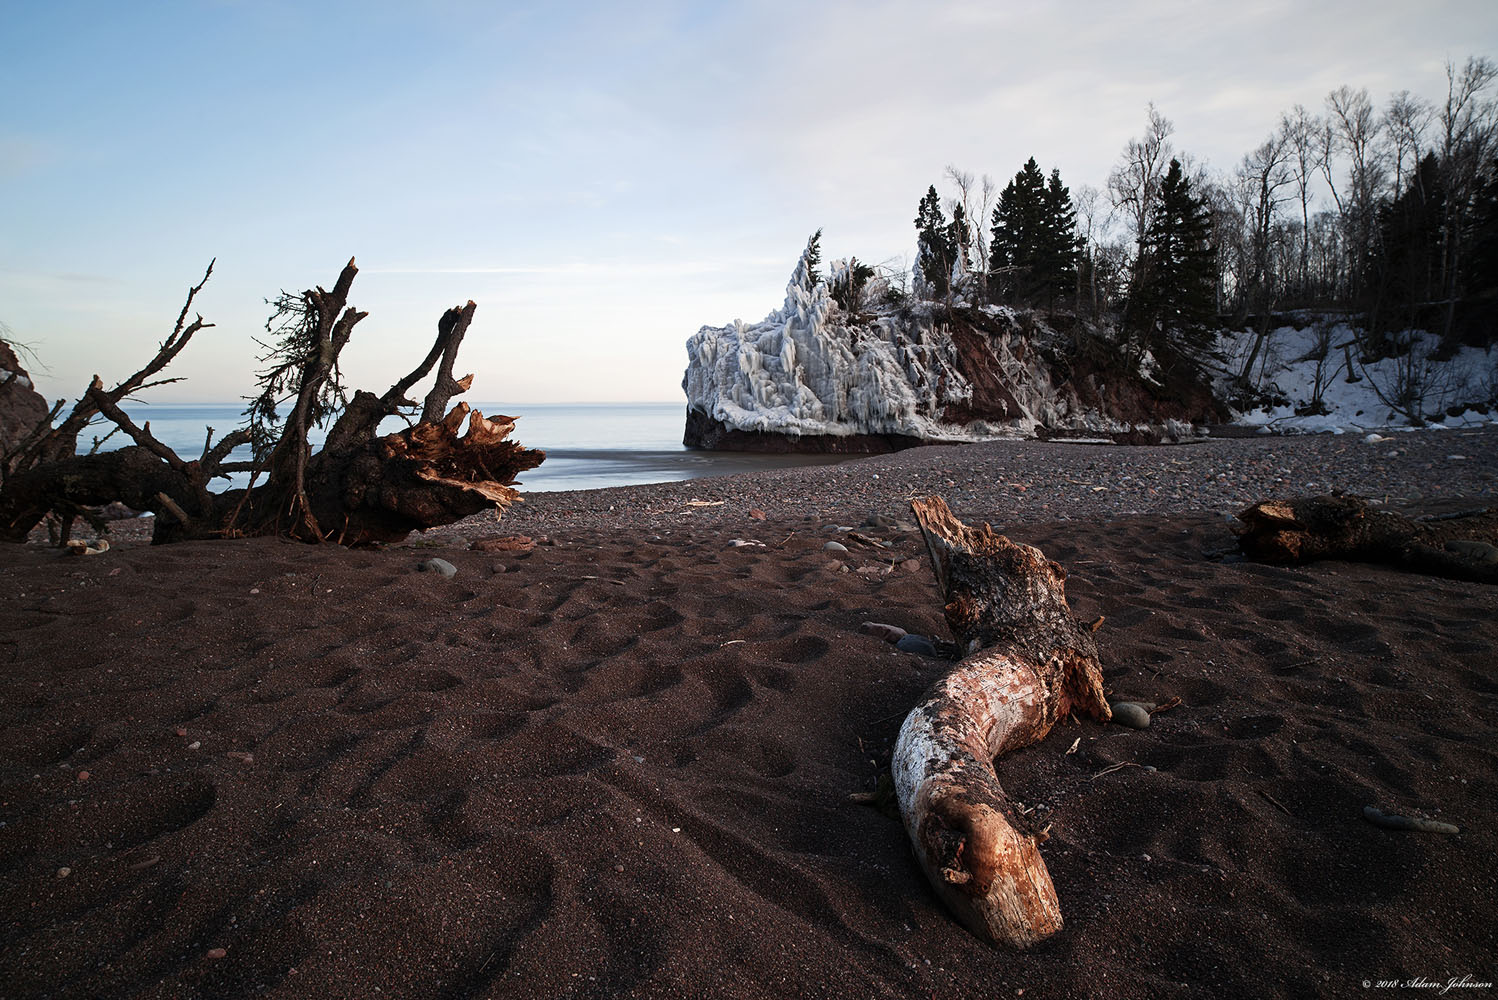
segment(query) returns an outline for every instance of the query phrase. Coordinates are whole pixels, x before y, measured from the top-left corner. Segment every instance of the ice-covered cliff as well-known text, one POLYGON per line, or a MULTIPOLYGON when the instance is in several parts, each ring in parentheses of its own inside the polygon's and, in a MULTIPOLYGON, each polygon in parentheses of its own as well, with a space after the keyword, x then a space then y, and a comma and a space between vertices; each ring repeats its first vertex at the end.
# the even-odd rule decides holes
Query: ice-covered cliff
POLYGON ((838 261, 827 281, 814 281, 804 253, 788 284, 783 306, 758 323, 702 328, 687 341, 688 364, 682 385, 688 397, 687 446, 750 450, 879 451, 925 442, 962 441, 1054 434, 1157 437, 1180 433, 1198 415, 1188 407, 1139 406, 1148 386, 1120 386, 1128 380, 1081 369, 1064 360, 1069 339, 1032 316, 1001 307, 922 302, 893 303, 878 277, 865 290, 868 310, 848 311, 833 299, 829 288, 849 279, 849 264, 838 261))

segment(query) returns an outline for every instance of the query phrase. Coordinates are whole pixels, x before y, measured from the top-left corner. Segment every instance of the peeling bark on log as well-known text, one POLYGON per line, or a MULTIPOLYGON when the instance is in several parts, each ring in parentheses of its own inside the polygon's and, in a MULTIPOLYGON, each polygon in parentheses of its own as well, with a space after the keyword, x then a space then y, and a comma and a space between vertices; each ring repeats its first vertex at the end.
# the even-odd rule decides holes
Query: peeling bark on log
POLYGON ((1242 524, 1239 546, 1250 559, 1289 566, 1325 558, 1386 564, 1408 571, 1479 582, 1498 583, 1498 508, 1489 507, 1455 514, 1413 519, 1373 506, 1358 496, 1342 495, 1269 500, 1254 504, 1236 515, 1242 524))
POLYGON ((1093 630, 1073 617, 1064 597, 1065 570, 1034 548, 958 521, 938 496, 911 503, 927 544, 945 604, 945 618, 968 657, 927 691, 901 728, 891 764, 900 811, 917 856, 938 896, 972 933, 1006 947, 1025 950, 1060 930, 1063 919, 1053 885, 1037 847, 1043 835, 1030 832, 1000 787, 993 762, 998 755, 1041 740, 1059 719, 1074 711, 1105 722, 1109 717, 1093 630))

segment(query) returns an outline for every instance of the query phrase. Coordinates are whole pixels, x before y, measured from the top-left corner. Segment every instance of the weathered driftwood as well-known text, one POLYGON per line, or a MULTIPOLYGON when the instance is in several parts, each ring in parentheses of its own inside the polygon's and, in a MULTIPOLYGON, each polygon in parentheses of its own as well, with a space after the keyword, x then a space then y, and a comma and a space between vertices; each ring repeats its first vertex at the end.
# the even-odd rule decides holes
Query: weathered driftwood
POLYGON ((1324 558, 1388 564, 1407 571, 1498 584, 1498 508, 1492 507, 1413 519, 1369 504, 1366 500, 1349 494, 1261 501, 1237 514, 1242 526, 1238 544, 1247 557, 1281 565, 1301 564, 1324 558))
POLYGON ((940 898, 976 935, 1014 949, 1028 948, 1061 929, 1062 917, 1053 884, 1037 847, 1044 834, 1031 833, 1000 787, 993 763, 995 756, 1041 740, 1060 718, 1075 711, 1105 722, 1109 717, 1093 630, 1073 617, 1064 597, 1065 570, 1035 548, 956 520, 939 496, 914 501, 911 505, 925 538, 945 604, 945 618, 968 656, 928 691, 904 721, 893 756, 892 771, 902 817, 920 863, 940 898))
POLYGON ((473 377, 453 378, 453 363, 476 308, 473 302, 447 311, 438 322, 437 338, 423 362, 381 396, 358 390, 337 415, 320 450, 314 453, 308 440, 316 411, 333 392, 340 355, 364 313, 346 305, 357 269, 351 259, 329 292, 319 287, 301 294, 309 317, 302 341, 283 367, 292 395, 290 412, 260 461, 229 462, 232 450, 251 441, 250 431, 236 430, 213 444, 211 428, 201 456, 187 461, 151 434, 149 423, 137 426, 120 405, 128 395, 175 379, 153 379, 208 323, 186 320, 194 299, 212 272, 190 290, 173 331, 147 366, 109 390, 97 376, 67 418, 54 428, 49 418, 0 460, 0 540, 21 541, 51 511, 63 521, 62 540, 73 518, 114 500, 156 515, 153 542, 252 534, 279 534, 310 541, 330 540, 351 544, 398 540, 413 530, 448 523, 481 511, 501 509, 516 499, 515 476, 541 463, 545 454, 505 439, 514 427, 514 417, 485 417, 462 402, 448 410, 452 395, 468 390, 473 377), (76 455, 78 434, 99 416, 117 425, 135 444, 110 453, 76 455), (380 420, 418 406, 404 395, 436 366, 439 370, 415 424, 399 433, 377 436, 380 420), (264 480, 248 490, 210 491, 212 480, 236 471, 250 471, 264 480))

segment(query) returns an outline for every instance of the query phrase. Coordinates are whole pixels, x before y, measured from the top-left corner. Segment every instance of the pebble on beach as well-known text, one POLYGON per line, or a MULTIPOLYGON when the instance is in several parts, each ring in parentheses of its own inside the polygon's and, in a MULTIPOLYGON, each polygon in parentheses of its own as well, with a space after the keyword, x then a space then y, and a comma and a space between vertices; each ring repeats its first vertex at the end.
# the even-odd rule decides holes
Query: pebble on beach
POLYGON ((432 558, 418 564, 417 569, 421 572, 433 572, 441 574, 444 578, 453 578, 457 572, 456 566, 441 558, 432 558))
POLYGON ((938 657, 937 649, 930 639, 920 635, 906 634, 895 642, 896 648, 901 651, 931 657, 938 657))
POLYGON ((1147 707, 1137 702, 1119 701, 1110 704, 1113 722, 1128 728, 1139 729, 1147 728, 1150 723, 1150 712, 1147 707))
POLYGON ((841 543, 834 540, 825 542, 822 547, 823 551, 834 552, 848 552, 847 547, 841 543))

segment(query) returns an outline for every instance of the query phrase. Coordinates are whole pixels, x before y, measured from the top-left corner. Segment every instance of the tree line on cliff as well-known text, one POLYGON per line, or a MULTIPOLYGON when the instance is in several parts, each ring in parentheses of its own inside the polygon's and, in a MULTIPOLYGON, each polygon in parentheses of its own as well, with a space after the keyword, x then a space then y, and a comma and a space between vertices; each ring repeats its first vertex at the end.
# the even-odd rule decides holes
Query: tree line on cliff
MULTIPOLYGON (((1447 64, 1447 93, 1433 101, 1401 90, 1378 107, 1366 89, 1338 88, 1327 95, 1319 115, 1299 104, 1283 114, 1266 138, 1227 172, 1209 170, 1173 144, 1174 124, 1151 103, 1144 133, 1125 144, 1103 190, 1084 186, 1074 196, 1055 167, 1047 175, 1032 156, 1002 189, 991 179, 948 166, 943 182, 953 193, 943 198, 932 184, 918 203, 911 291, 922 299, 974 301, 1069 312, 1112 328, 1124 356, 1138 360, 1147 350, 1163 363, 1201 367, 1221 327, 1254 332, 1249 352, 1237 361, 1239 380, 1247 382, 1277 316, 1296 309, 1341 314, 1357 334, 1343 349, 1370 361, 1415 350, 1417 329, 1437 335, 1439 352, 1498 342, 1498 64, 1473 57, 1461 65, 1447 64)), ((849 289, 832 289, 841 302, 849 289)))

